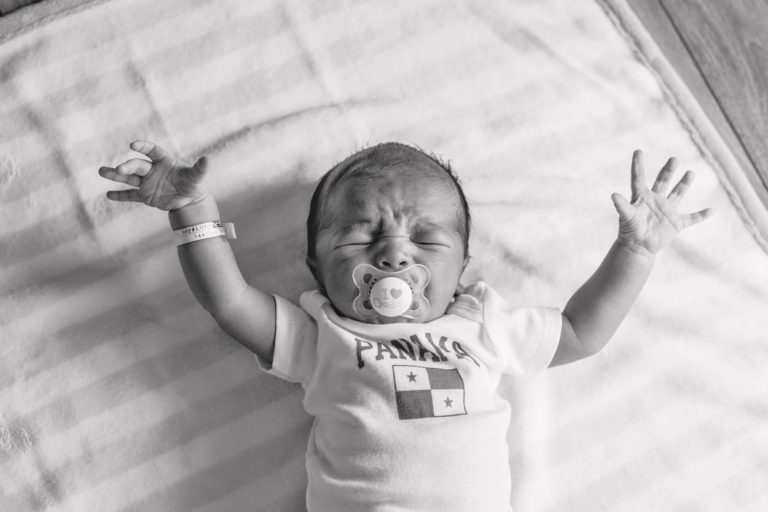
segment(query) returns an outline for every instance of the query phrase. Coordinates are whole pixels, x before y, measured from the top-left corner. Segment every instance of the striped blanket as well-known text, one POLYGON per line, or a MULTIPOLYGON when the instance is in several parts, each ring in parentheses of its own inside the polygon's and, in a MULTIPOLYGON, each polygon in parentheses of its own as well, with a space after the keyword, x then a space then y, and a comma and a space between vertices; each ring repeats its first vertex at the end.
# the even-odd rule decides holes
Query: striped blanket
POLYGON ((127 160, 131 139, 150 138, 190 162, 205 153, 210 157, 210 184, 226 220, 237 224, 236 255, 250 283, 293 300, 313 283, 304 263, 303 221, 313 184, 327 168, 361 146, 391 139, 412 143, 446 157, 462 178, 475 218, 466 282, 483 277, 516 304, 562 305, 596 267, 617 233, 611 192, 628 193, 631 150, 643 147, 650 174, 672 154, 699 176, 682 209, 715 208, 716 216, 682 235, 657 261, 651 280, 612 342, 598 356, 524 380, 504 380, 503 389, 515 411, 509 433, 514 508, 521 511, 668 510, 767 510, 768 436, 766 429, 768 264, 724 168, 709 153, 695 125, 684 122, 686 110, 641 60, 616 23, 616 10, 590 1, 453 1, 147 0, 73 1, 49 0, 0 19, 0 510, 17 512, 248 511, 301 510, 304 506, 304 452, 312 419, 301 409, 302 390, 260 372, 248 352, 226 337, 196 303, 181 274, 165 214, 140 205, 107 202, 103 193, 114 185, 98 177, 97 168, 127 160))

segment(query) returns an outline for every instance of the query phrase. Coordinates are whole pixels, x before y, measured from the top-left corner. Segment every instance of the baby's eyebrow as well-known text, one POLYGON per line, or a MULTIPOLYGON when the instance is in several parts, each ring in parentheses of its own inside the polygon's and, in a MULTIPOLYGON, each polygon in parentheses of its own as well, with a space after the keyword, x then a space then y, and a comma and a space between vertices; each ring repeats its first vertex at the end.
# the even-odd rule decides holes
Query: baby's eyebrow
POLYGON ((451 230, 446 228, 443 224, 438 223, 429 221, 420 221, 415 224, 414 228, 419 231, 437 231, 447 233, 451 232, 451 230))
POLYGON ((342 235, 346 235, 359 230, 370 227, 374 223, 367 220, 361 220, 363 221, 358 221, 344 225, 340 227, 339 232, 342 235))

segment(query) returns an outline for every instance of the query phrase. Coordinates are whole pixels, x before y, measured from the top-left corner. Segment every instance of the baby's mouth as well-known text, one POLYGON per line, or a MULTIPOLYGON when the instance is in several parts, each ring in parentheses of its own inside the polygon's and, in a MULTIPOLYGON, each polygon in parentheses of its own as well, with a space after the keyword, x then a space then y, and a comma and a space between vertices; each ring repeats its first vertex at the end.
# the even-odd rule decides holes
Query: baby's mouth
POLYGON ((423 320, 428 316, 430 304, 424 293, 430 280, 430 274, 427 267, 418 263, 396 272, 388 272, 367 264, 360 264, 353 269, 352 278, 358 292, 353 302, 353 310, 361 317, 367 320, 378 318, 394 319, 399 318, 413 319, 419 321, 423 320))

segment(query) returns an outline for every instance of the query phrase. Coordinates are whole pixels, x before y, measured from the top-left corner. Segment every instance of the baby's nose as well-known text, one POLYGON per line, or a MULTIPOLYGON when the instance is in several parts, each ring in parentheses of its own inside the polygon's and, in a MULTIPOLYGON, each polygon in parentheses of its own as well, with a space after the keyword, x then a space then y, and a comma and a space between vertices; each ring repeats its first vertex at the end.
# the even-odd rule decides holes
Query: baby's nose
POLYGON ((375 261, 376 266, 383 270, 392 271, 400 270, 406 267, 412 263, 411 257, 408 253, 404 242, 398 239, 390 239, 384 243, 377 255, 375 261))

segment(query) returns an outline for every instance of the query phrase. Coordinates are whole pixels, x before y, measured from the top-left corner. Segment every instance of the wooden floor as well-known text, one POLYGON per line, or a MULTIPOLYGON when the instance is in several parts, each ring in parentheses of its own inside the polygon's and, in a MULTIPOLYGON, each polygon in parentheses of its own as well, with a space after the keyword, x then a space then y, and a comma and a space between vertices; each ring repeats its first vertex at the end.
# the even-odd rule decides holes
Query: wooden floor
POLYGON ((768 2, 764 0, 628 0, 631 6, 695 96, 737 158, 763 203, 768 209, 768 2))

